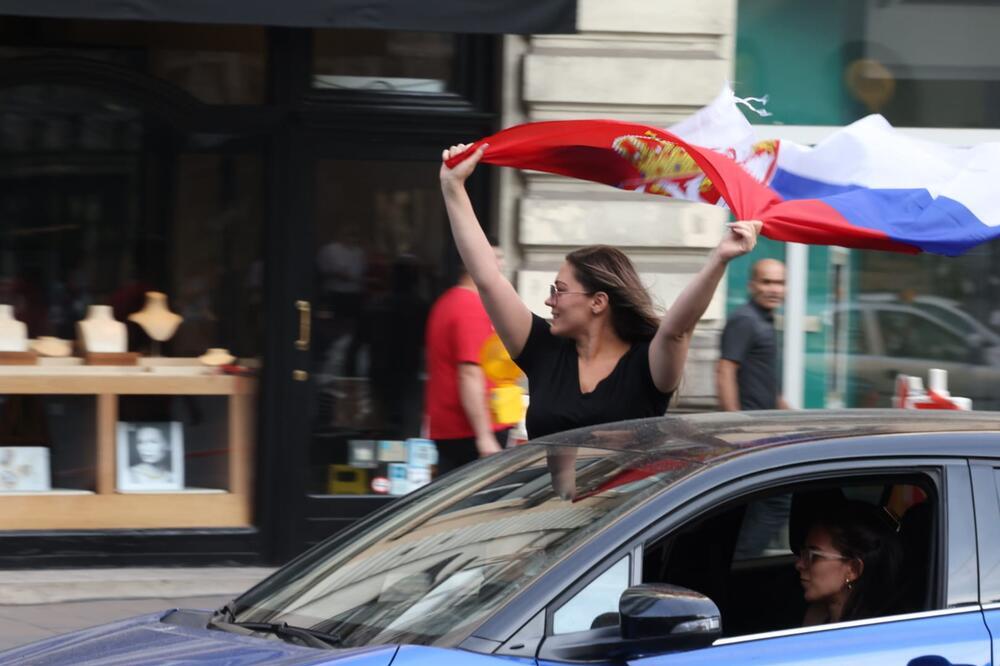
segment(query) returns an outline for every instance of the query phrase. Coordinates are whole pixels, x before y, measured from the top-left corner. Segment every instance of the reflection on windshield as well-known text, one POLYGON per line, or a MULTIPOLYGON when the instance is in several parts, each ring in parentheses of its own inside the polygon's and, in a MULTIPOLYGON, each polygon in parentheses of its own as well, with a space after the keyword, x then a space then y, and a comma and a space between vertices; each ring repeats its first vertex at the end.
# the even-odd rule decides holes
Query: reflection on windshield
POLYGON ((428 645, 448 636, 460 634, 531 581, 586 538, 690 468, 690 463, 628 451, 527 445, 460 470, 416 500, 370 524, 350 543, 336 542, 313 553, 238 601, 238 621, 281 622, 336 633, 347 646, 402 642, 428 645))

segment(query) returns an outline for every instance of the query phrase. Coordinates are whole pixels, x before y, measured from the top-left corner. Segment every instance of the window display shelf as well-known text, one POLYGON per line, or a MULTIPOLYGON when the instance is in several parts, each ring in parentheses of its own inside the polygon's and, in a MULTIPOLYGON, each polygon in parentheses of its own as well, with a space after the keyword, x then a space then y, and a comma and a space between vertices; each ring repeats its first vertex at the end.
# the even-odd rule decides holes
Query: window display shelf
POLYGON ((0 518, 0 530, 24 530, 173 528, 202 528, 247 526, 251 524, 250 497, 244 494, 224 493, 210 495, 179 492, 167 494, 129 494, 53 495, 32 496, 22 495, 0 497, 0 506, 5 507, 0 518))
POLYGON ((250 378, 215 374, 196 374, 185 369, 169 368, 116 368, 82 366, 61 368, 22 366, 11 366, 0 369, 0 393, 11 394, 81 394, 94 395, 107 394, 130 395, 232 395, 253 391, 254 382, 250 378))
POLYGON ((253 410, 257 382, 253 377, 212 374, 203 366, 184 364, 144 365, 128 367, 95 367, 69 364, 0 367, 0 395, 93 395, 96 399, 96 492, 49 491, 0 494, 0 530, 105 529, 126 529, 242 527, 252 525, 252 464, 254 444, 253 410), (119 492, 116 486, 116 441, 119 416, 119 396, 220 396, 226 399, 225 441, 219 443, 228 452, 224 472, 228 479, 228 489, 191 487, 172 491, 119 492))
POLYGON ((4 491, 0 492, 0 499, 8 497, 26 496, 30 497, 47 496, 67 496, 94 495, 93 491, 77 489, 66 489, 55 488, 45 491, 20 490, 18 491, 4 491))

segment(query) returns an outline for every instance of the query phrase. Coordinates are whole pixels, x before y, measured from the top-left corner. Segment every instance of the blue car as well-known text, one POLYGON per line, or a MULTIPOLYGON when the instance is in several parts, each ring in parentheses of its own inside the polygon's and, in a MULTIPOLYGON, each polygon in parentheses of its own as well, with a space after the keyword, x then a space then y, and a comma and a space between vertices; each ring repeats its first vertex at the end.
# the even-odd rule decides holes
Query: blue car
POLYGON ((61 636, 0 654, 0 664, 329 664, 357 666, 553 666, 578 663, 641 666, 796 664, 929 666, 994 664, 1000 651, 1000 413, 866 411, 684 415, 611 424, 546 437, 459 469, 313 548, 229 604, 215 611, 173 610, 61 636), (804 592, 810 589, 803 562, 851 560, 812 544, 811 518, 850 506, 879 516, 885 536, 902 556, 886 577, 898 581, 873 602, 878 613, 844 621, 816 621, 804 592))

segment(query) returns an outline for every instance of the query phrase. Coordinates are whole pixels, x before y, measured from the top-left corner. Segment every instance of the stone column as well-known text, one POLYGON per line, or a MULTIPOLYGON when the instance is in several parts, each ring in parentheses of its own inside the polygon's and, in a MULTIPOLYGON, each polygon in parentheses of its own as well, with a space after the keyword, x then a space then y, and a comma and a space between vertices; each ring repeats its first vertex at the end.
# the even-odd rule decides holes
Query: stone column
MULTIPOLYGON (((579 0, 578 35, 506 37, 504 45, 502 126, 531 121, 580 118, 611 118, 667 127, 711 101, 733 70, 736 0, 579 0)), ((544 301, 549 285, 568 251, 585 244, 608 243, 624 249, 636 263, 658 306, 667 308, 718 241, 728 216, 727 211, 706 205, 685 203, 545 174, 500 169, 499 237, 516 269, 516 287, 533 311, 548 317, 544 301)), ((698 327, 676 408, 712 408, 715 404, 713 373, 719 331, 724 322, 725 288, 723 284, 698 327)))

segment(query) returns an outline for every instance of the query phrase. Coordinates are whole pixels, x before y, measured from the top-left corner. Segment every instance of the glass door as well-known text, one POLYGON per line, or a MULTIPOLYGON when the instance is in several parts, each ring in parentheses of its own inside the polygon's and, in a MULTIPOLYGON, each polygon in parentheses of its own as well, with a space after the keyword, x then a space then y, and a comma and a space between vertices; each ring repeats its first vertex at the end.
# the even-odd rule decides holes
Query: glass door
POLYGON ((315 239, 301 266, 312 274, 309 301, 298 301, 301 341, 309 350, 298 357, 309 365, 303 371, 309 406, 301 474, 306 496, 301 546, 317 542, 386 503, 426 483, 433 475, 433 453, 421 441, 424 383, 424 327, 432 301, 455 280, 458 261, 449 233, 439 184, 436 148, 400 153, 417 159, 352 159, 319 155, 314 163, 310 237, 315 239))

